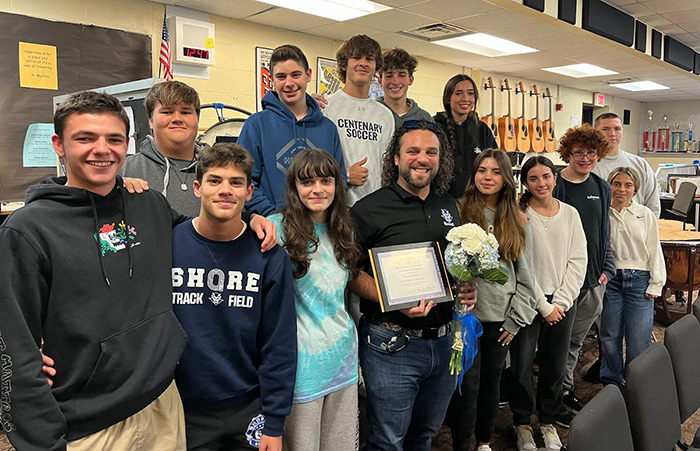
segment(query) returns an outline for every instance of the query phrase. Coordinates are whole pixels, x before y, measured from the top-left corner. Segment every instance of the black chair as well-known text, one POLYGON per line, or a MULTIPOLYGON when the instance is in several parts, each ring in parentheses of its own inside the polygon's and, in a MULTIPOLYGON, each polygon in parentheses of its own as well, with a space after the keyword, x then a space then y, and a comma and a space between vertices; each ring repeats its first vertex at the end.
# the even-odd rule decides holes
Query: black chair
MULTIPOLYGON (((635 451, 657 451, 674 450, 677 443, 687 446, 681 440, 681 425, 678 398, 671 360, 670 356, 665 346, 660 343, 655 343, 629 363, 627 370, 625 397, 631 428, 635 451)), ((699 451, 695 448, 683 448, 695 451, 699 451)))
POLYGON ((566 451, 634 451, 633 442, 627 409, 625 401, 619 388, 614 385, 607 385, 572 419, 569 435, 569 443, 566 451))
POLYGON ((671 209, 666 211, 680 218, 683 223, 683 230, 687 229, 686 228, 687 217, 694 202, 697 187, 695 184, 688 182, 682 182, 677 193, 671 209))
MULTIPOLYGON (((687 315, 666 328, 664 343, 670 355, 672 363, 679 403, 680 422, 685 422, 700 406, 700 324, 694 315, 687 315)), ((700 448, 700 428, 695 434, 692 446, 700 448)))

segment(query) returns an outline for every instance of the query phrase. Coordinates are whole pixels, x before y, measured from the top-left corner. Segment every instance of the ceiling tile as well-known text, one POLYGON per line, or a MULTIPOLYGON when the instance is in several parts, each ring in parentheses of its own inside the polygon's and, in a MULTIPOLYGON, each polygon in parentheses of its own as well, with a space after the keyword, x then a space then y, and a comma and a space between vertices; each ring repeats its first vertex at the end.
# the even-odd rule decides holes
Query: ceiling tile
POLYGON ((644 3, 647 7, 659 13, 665 13, 689 10, 694 9, 700 8, 699 2, 696 0, 655 0, 653 1, 648 1, 644 3))
POLYGON ((481 32, 488 33, 493 33, 500 29, 518 27, 523 27, 523 37, 527 36, 526 29, 537 27, 539 23, 534 19, 521 15, 509 10, 502 9, 490 13, 459 19, 451 20, 450 23, 481 32))
POLYGON ((373 14, 350 20, 345 23, 376 29, 385 32, 393 32, 411 29, 422 26, 428 25, 434 22, 433 20, 419 15, 400 10, 394 9, 373 14))
POLYGON ((247 18, 248 21, 274 27, 295 31, 300 31, 338 23, 334 20, 320 17, 283 8, 273 8, 258 14, 247 18))
POLYGON ((239 19, 245 18, 275 7, 268 4, 251 0, 246 0, 241 2, 233 9, 229 0, 183 0, 175 3, 179 6, 181 6, 200 11, 206 12, 210 14, 239 19))
POLYGON ((637 18, 641 18, 647 16, 657 14, 656 12, 643 4, 639 3, 632 4, 628 4, 620 8, 637 18))
POLYGON ((652 15, 641 18, 641 21, 650 27, 658 27, 672 25, 674 24, 670 20, 659 14, 652 15))
POLYGON ((443 21, 452 22, 456 19, 477 15, 489 12, 493 12, 501 9, 499 6, 493 5, 480 0, 463 0, 459 1, 449 0, 434 0, 422 3, 403 8, 407 11, 421 15, 426 17, 430 17, 438 21, 443 21))
POLYGON ((348 23, 349 22, 336 22, 331 25, 327 25, 315 28, 308 29, 303 32, 316 36, 342 41, 356 34, 366 34, 375 38, 380 34, 377 30, 348 23))
POLYGON ((700 21, 700 7, 699 9, 689 10, 687 11, 675 12, 664 14, 665 17, 675 23, 684 23, 696 21, 700 21))

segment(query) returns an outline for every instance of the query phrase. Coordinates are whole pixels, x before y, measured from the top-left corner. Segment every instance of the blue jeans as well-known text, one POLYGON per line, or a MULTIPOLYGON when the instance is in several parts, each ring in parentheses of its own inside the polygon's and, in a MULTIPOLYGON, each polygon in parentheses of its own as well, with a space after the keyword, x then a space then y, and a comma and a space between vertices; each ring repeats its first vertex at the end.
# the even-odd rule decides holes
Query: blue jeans
POLYGON ((621 384, 626 372, 627 363, 631 361, 649 346, 653 327, 653 300, 646 298, 645 294, 649 284, 650 275, 648 271, 625 269, 618 269, 615 276, 607 285, 601 317, 601 328, 600 333, 603 350, 603 358, 600 373, 601 381, 605 384, 621 384), (623 352, 622 348, 623 336, 626 343, 626 361, 623 365, 623 352))
POLYGON ((360 361, 367 392, 367 415, 372 428, 364 451, 382 450, 387 451, 430 451, 432 438, 437 434, 442 423, 451 396, 456 386, 456 376, 450 375, 449 366, 453 340, 451 333, 436 339, 408 338, 400 332, 395 332, 375 324, 368 323, 363 319, 360 323, 360 361), (391 342, 393 337, 397 337, 397 341, 391 342))

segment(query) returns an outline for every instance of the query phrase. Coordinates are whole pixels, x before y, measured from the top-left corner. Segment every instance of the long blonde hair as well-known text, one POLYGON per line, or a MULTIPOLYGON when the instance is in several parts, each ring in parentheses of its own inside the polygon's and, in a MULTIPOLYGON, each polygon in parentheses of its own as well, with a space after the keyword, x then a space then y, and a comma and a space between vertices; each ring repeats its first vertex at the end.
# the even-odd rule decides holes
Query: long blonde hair
POLYGON ((493 232, 499 242, 499 255, 505 261, 517 261, 522 255, 526 246, 526 235, 525 224, 516 200, 517 196, 516 185, 512 170, 512 166, 508 157, 504 151, 493 149, 488 149, 481 152, 475 159, 471 176, 464 194, 460 200, 460 214, 462 223, 473 222, 487 230, 488 224, 483 211, 485 204, 484 195, 476 188, 475 177, 479 167, 486 158, 493 158, 499 166, 504 183, 498 195, 498 199, 493 226, 493 232))

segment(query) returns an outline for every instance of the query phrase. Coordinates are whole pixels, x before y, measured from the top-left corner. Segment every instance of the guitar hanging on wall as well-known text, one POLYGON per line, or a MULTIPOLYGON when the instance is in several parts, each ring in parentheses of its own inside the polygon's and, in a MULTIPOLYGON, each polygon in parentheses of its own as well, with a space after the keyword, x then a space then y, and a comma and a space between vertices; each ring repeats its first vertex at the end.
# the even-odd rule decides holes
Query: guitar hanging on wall
POLYGON ((550 153, 552 153, 556 151, 558 143, 557 142, 554 126, 554 123, 552 119, 552 96, 550 92, 548 86, 542 96, 549 99, 549 105, 548 107, 549 115, 548 119, 544 121, 543 126, 545 133, 545 150, 550 153))
POLYGON ((511 113, 511 88, 507 79, 504 79, 503 83, 501 86, 501 91, 507 91, 508 107, 507 114, 498 119, 498 129, 500 146, 502 150, 509 151, 515 151, 517 147, 515 136, 515 125, 511 113))
POLYGON ((534 83, 530 92, 530 96, 534 96, 536 100, 536 113, 534 118, 529 121, 529 132, 531 139, 531 145, 533 150, 538 153, 545 151, 545 139, 543 125, 539 117, 539 92, 536 85, 534 83))
POLYGON ((495 114, 495 98, 494 94, 495 92, 495 87, 493 83, 492 77, 489 76, 483 88, 487 90, 490 89, 491 91, 491 113, 482 117, 481 120, 488 125, 493 134, 497 144, 497 148, 501 148, 501 140, 499 134, 499 128, 498 124, 499 120, 496 119, 495 114))
POLYGON ((522 82, 518 82, 516 89, 516 95, 519 94, 522 96, 522 105, 521 116, 515 119, 516 132, 515 130, 516 138, 517 150, 524 153, 530 152, 531 146, 531 142, 529 134, 528 125, 529 125, 525 115, 525 93, 522 82))

